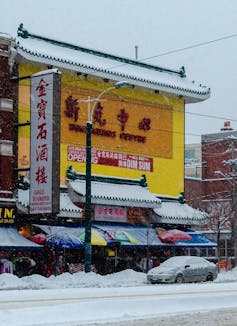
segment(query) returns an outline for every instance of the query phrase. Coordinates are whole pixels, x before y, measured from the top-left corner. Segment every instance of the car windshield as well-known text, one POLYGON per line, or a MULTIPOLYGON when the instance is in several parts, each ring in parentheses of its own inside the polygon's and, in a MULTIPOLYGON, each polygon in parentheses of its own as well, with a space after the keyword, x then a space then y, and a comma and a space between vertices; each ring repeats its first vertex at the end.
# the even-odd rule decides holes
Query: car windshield
POLYGON ((172 267, 181 266, 186 264, 188 260, 188 258, 184 256, 175 256, 177 257, 172 257, 168 259, 161 264, 164 267, 172 267))

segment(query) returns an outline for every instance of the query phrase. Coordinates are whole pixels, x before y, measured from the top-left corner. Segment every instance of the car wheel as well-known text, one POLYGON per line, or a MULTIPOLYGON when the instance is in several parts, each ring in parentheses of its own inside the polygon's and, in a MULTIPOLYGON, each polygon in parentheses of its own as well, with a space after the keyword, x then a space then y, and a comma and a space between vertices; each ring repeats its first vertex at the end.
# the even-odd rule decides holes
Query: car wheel
POLYGON ((211 273, 209 273, 206 278, 206 281, 213 281, 214 277, 213 279, 213 274, 211 273))
POLYGON ((178 275, 176 278, 175 283, 182 284, 184 281, 184 279, 182 275, 178 275))

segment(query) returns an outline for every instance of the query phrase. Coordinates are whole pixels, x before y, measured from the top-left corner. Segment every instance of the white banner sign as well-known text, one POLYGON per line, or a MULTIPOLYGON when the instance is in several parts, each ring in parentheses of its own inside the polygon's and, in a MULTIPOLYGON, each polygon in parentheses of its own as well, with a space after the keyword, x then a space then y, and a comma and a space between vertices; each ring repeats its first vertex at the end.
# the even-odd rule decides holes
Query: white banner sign
POLYGON ((32 75, 31 82, 31 151, 30 155, 31 159, 30 168, 30 214, 52 213, 52 198, 53 194, 52 187, 53 179, 52 181, 53 149, 53 98, 54 94, 53 90, 54 78, 54 71, 32 75))

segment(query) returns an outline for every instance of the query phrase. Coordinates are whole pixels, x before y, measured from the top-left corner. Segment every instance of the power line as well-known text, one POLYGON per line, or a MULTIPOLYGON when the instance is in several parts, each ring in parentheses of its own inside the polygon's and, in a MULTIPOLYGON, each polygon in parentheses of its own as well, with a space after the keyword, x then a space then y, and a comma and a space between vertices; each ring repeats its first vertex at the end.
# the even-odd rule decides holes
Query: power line
POLYGON ((212 40, 199 43, 189 46, 181 48, 178 49, 165 52, 149 57, 140 60, 147 60, 162 56, 166 55, 183 51, 198 47, 221 41, 232 38, 237 37, 237 34, 233 34, 231 35, 215 39, 212 40))
MULTIPOLYGON (((188 46, 181 48, 165 52, 160 53, 152 56, 143 58, 139 60, 136 60, 139 62, 140 60, 140 62, 163 56, 175 53, 184 51, 195 48, 210 44, 222 41, 228 39, 232 38, 237 37, 237 34, 233 34, 227 36, 203 42, 202 42, 188 46)), ((124 63, 122 64, 110 67, 109 69, 114 69, 128 64, 126 63, 124 63)))

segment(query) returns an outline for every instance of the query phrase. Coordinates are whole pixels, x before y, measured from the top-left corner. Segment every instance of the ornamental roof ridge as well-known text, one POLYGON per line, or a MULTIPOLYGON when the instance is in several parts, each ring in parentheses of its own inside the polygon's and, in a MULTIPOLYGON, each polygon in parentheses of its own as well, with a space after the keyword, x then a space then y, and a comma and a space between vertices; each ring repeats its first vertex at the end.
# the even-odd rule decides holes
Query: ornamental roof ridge
POLYGON ((179 70, 174 70, 160 67, 143 62, 106 53, 52 39, 50 38, 30 33, 21 24, 18 29, 18 37, 16 45, 16 50, 19 55, 17 60, 21 63, 21 58, 30 61, 41 63, 55 67, 71 70, 81 74, 96 76, 105 79, 109 79, 119 81, 125 80, 130 84, 134 86, 149 89, 159 94, 170 94, 170 96, 181 99, 186 103, 193 103, 203 101, 209 98, 211 94, 210 88, 191 80, 186 77, 184 66, 179 70))
POLYGON ((58 40, 52 39, 47 37, 34 34, 33 34, 29 32, 24 27, 22 23, 21 23, 18 28, 17 32, 17 36, 23 38, 29 38, 41 40, 58 46, 64 47, 75 50, 87 53, 92 54, 106 58, 111 59, 118 61, 122 63, 129 64, 146 68, 162 72, 165 72, 175 74, 180 76, 181 78, 186 77, 185 73, 185 69, 183 65, 179 70, 178 70, 166 68, 150 64, 145 63, 140 61, 118 56, 104 52, 88 48, 58 40))
MULTIPOLYGON (((117 177, 112 176, 96 175, 91 175, 91 181, 95 182, 112 183, 116 184, 133 185, 137 185, 143 187, 147 187, 146 176, 143 174, 140 178, 136 179, 117 177)), ((66 171, 66 177, 67 179, 72 181, 79 180, 84 180, 87 178, 86 177, 85 173, 80 173, 76 171, 71 167, 73 166, 69 166, 66 171)))

